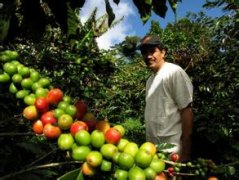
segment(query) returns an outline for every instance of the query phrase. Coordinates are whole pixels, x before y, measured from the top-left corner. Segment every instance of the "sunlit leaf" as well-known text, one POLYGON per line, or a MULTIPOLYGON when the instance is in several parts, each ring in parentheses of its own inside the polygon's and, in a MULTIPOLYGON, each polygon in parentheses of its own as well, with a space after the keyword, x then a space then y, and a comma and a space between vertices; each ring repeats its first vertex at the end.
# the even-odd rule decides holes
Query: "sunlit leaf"
POLYGON ((158 151, 162 151, 170 149, 176 146, 174 144, 166 143, 159 143, 161 144, 157 144, 157 149, 158 151))
POLYGON ((67 8, 68 6, 67 10, 68 12, 67 25, 68 27, 67 32, 68 36, 72 35, 76 35, 77 33, 78 26, 80 22, 80 20, 78 18, 78 14, 76 14, 76 13, 68 4, 67 8))

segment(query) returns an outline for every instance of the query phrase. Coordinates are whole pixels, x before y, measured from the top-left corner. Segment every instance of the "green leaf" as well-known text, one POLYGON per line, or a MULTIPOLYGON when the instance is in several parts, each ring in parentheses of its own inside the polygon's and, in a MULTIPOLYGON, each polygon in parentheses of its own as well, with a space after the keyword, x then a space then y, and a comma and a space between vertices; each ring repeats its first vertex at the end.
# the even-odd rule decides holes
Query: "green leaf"
POLYGON ((153 7, 153 11, 158 15, 163 18, 165 18, 166 13, 168 8, 167 8, 166 4, 166 0, 160 0, 162 1, 154 0, 152 2, 153 7))
POLYGON ((174 144, 166 143, 159 143, 161 144, 157 144, 157 149, 159 152, 162 151, 173 148, 174 147, 176 146, 174 144))
POLYGON ((177 0, 168 0, 171 8, 172 8, 173 12, 176 13, 177 4, 177 0))
POLYGON ((150 3, 150 5, 145 2, 146 1, 139 0, 141 1, 137 0, 133 0, 133 1, 139 12, 141 19, 143 22, 144 23, 146 23, 149 18, 150 18, 151 14, 151 9, 152 5, 150 3))
POLYGON ((110 5, 109 1, 107 0, 105 0, 106 7, 106 11, 109 17, 108 20, 108 26, 112 26, 111 25, 115 18, 115 15, 113 11, 111 6, 110 5))
POLYGON ((68 36, 72 35, 76 35, 77 33, 78 26, 80 22, 79 18, 78 20, 78 15, 76 13, 69 5, 68 3, 67 6, 67 14, 68 12, 67 17, 67 34, 68 36))
POLYGON ((84 178, 82 172, 81 173, 80 168, 78 168, 76 169, 71 171, 65 174, 58 178, 56 179, 59 180, 84 180, 84 178))
POLYGON ((81 170, 79 174, 80 175, 78 175, 76 180, 84 180, 84 177, 81 170))
POLYGON ((178 2, 183 2, 180 0, 168 0, 169 4, 172 9, 175 14, 176 12, 178 2))
POLYGON ((145 3, 151 5, 152 4, 152 0, 145 0, 145 3))
POLYGON ((121 0, 114 0, 112 1, 118 5, 120 1, 121 0))

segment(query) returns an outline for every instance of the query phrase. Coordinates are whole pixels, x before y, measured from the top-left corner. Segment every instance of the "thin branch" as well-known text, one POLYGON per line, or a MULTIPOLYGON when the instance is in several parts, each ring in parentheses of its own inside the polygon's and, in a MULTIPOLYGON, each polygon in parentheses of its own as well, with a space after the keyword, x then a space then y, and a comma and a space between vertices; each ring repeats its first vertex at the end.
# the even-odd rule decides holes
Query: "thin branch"
POLYGON ((24 169, 14 173, 11 173, 5 176, 0 177, 1 180, 5 180, 9 178, 11 178, 24 173, 32 171, 38 169, 48 168, 60 166, 64 165, 73 164, 80 164, 83 162, 79 161, 71 161, 67 162, 63 162, 53 163, 47 164, 36 166, 31 167, 27 169, 24 169))
POLYGON ((172 165, 180 164, 182 167, 186 167, 187 165, 183 163, 170 161, 166 160, 162 160, 166 163, 172 165))
POLYGON ((191 65, 192 67, 193 62, 192 57, 191 59, 187 66, 184 70, 187 71, 187 70, 191 65))
POLYGON ((239 161, 234 161, 236 162, 232 162, 227 164, 223 164, 218 167, 232 166, 238 164, 239 164, 239 161))
POLYGON ((177 176, 196 176, 196 174, 190 173, 185 173, 177 172, 172 173, 177 176))
POLYGON ((26 168, 30 167, 34 165, 38 162, 42 160, 51 154, 58 150, 59 149, 53 149, 53 150, 49 152, 43 156, 42 156, 29 164, 24 167, 26 168))
POLYGON ((52 60, 50 61, 36 61, 33 63, 26 63, 23 65, 29 65, 44 64, 60 64, 60 65, 65 64, 72 65, 70 64, 77 65, 81 65, 76 62, 70 61, 65 62, 67 61, 60 61, 52 60))
MULTIPOLYGON (((173 175, 176 176, 196 176, 196 174, 190 173, 177 172, 173 172, 173 175)), ((164 170, 164 172, 168 173, 168 170, 164 170)))

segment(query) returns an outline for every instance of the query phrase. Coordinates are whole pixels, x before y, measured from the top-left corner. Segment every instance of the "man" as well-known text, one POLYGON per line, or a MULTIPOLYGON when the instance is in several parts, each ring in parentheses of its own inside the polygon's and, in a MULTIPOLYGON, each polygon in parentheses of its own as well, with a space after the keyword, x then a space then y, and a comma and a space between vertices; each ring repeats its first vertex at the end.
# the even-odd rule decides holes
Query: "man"
POLYGON ((170 152, 179 153, 181 162, 190 160, 191 143, 192 125, 193 112, 191 107, 193 96, 193 87, 190 79, 184 70, 179 66, 175 64, 167 62, 165 60, 167 49, 160 41, 159 37, 152 35, 146 35, 141 41, 139 48, 147 67, 153 72, 147 81, 146 86, 146 101, 145 114, 146 136, 146 140, 156 144, 161 143, 170 143, 176 146, 170 150, 170 152))

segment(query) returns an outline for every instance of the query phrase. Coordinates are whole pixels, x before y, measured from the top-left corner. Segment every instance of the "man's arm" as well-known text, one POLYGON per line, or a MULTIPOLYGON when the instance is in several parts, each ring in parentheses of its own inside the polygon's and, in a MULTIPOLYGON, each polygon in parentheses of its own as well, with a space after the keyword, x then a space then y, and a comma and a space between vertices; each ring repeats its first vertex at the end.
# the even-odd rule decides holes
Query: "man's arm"
POLYGON ((184 162, 185 161, 189 161, 191 157, 191 138, 193 126, 193 113, 191 105, 189 105, 189 106, 181 110, 182 126, 182 138, 181 136, 182 144, 182 149, 180 161, 184 162))

